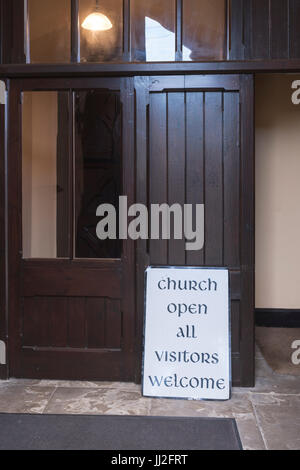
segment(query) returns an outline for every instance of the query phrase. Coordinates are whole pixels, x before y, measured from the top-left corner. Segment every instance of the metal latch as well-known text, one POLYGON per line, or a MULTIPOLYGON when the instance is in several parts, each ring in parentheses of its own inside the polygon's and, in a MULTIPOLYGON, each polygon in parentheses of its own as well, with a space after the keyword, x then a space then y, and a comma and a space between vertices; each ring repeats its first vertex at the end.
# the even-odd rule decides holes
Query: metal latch
POLYGON ((4 342, 0 340, 0 365, 5 365, 6 363, 6 346, 4 342))
POLYGON ((0 104, 5 104, 6 100, 6 88, 5 83, 4 81, 0 81, 0 104))

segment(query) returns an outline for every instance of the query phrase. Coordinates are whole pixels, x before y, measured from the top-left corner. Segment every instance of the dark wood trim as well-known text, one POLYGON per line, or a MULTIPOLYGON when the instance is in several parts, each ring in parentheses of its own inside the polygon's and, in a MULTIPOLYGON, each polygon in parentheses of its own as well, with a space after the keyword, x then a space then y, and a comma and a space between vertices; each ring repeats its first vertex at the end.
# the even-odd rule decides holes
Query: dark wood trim
POLYGON ((7 224, 7 241, 6 246, 7 250, 8 280, 7 298, 8 312, 8 335, 9 357, 9 371, 11 368, 11 359, 16 352, 21 348, 21 338, 18 332, 20 331, 20 317, 19 313, 21 308, 21 294, 20 290, 21 272, 22 242, 22 199, 21 190, 22 186, 21 177, 21 154, 22 148, 20 128, 22 128, 21 109, 21 95, 16 85, 10 81, 8 102, 7 145, 7 199, 8 203, 7 224), (12 154, 15 158, 9 158, 12 154))
POLYGON ((183 4, 182 0, 176 0, 176 29, 176 43, 175 48, 176 46, 175 55, 177 61, 183 60, 182 59, 182 47, 183 19, 183 4))
POLYGON ((231 39, 232 41, 232 0, 227 0, 226 5, 226 49, 227 53, 226 56, 227 60, 230 60, 230 56, 232 44, 231 39))
MULTIPOLYGON (((147 175, 148 169, 148 122, 149 100, 149 77, 135 77, 136 122, 136 128, 135 132, 136 144, 136 167, 135 171, 136 191, 136 202, 148 206, 148 179, 147 175)), ((144 327, 144 277, 145 269, 149 266, 149 261, 147 253, 147 241, 139 239, 136 243, 136 313, 137 317, 136 324, 136 382, 141 384, 142 372, 143 337, 144 327)))
POLYGON ((0 0, 0 64, 4 63, 3 62, 3 0, 0 0))
POLYGON ((170 75, 191 74, 224 74, 231 73, 245 74, 257 72, 296 73, 300 72, 300 59, 294 59, 292 60, 273 60, 241 61, 196 62, 180 62, 148 63, 116 63, 86 64, 59 64, 55 65, 45 64, 9 64, 0 66, 0 77, 8 78, 55 77, 80 77, 127 76, 150 75, 170 75))
MULTIPOLYGON (((0 340, 4 342, 7 348, 7 308, 6 301, 7 297, 6 292, 7 287, 6 266, 6 191, 6 184, 5 180, 6 168, 6 153, 5 124, 6 120, 5 105, 0 103, 0 340)), ((0 365, 0 379, 6 379, 8 376, 8 366, 7 365, 0 365)))
POLYGON ((241 183, 240 190, 243 203, 241 209, 241 250, 240 255, 242 271, 241 274, 241 310, 243 313, 241 320, 241 344, 240 348, 241 352, 241 384, 245 387, 251 387, 255 385, 254 346, 254 288, 255 282, 254 278, 255 254, 255 198, 254 194, 255 182, 254 135, 254 80, 253 75, 244 75, 240 77, 241 83, 240 99, 241 115, 241 126, 240 130, 241 134, 241 183))
POLYGON ((26 91, 36 91, 40 90, 49 91, 53 90, 58 91, 70 90, 74 89, 79 90, 97 89, 112 90, 120 91, 120 79, 116 77, 111 78, 101 77, 96 78, 94 77, 84 79, 84 80, 78 77, 73 79, 68 79, 54 78, 49 80, 45 77, 37 78, 32 78, 15 78, 14 83, 19 92, 26 91))
POLYGON ((128 63, 131 59, 131 45, 130 34, 131 26, 130 28, 131 23, 131 19, 130 14, 131 16, 130 7, 130 0, 123 0, 123 60, 128 63))
POLYGON ((9 64, 14 63, 24 64, 26 61, 25 51, 24 18, 24 8, 25 4, 24 0, 3 0, 3 11, 2 9, 3 17, 2 27, 3 29, 2 34, 3 39, 2 50, 3 56, 2 54, 3 63, 9 64))
MULTIPOLYGON (((123 175, 122 194, 127 195, 128 206, 135 204, 135 144, 134 139, 135 117, 135 105, 133 97, 134 95, 134 81, 130 78, 122 78, 121 95, 121 100, 123 108, 122 126, 122 141, 123 157, 122 155, 123 175)), ((129 239, 123 242, 122 257, 123 274, 122 285, 123 290, 121 304, 121 309, 126 320, 123 324, 123 350, 129 352, 134 352, 136 349, 136 306, 135 295, 136 277, 135 268, 136 264, 135 255, 135 242, 129 239), (130 343, 130 338, 134 338, 134 344, 130 343)))
POLYGON ((71 0, 71 61, 74 63, 80 62, 79 51, 80 53, 80 48, 79 25, 79 1, 77 0, 71 0))
POLYGON ((267 309, 259 308, 255 310, 255 320, 256 326, 265 327, 292 328, 300 328, 300 309, 267 309))

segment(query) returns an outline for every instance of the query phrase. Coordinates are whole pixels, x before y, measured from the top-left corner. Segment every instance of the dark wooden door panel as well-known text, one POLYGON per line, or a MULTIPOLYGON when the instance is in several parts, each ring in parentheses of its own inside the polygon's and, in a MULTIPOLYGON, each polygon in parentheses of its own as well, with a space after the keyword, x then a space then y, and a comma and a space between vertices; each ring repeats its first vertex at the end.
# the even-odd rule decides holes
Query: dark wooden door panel
POLYGON ((90 265, 79 262, 81 261, 71 262, 52 261, 45 262, 23 261, 23 295, 28 297, 41 295, 44 296, 50 295, 65 296, 87 296, 101 297, 106 296, 119 299, 121 296, 122 282, 122 262, 119 260, 112 261, 111 263, 101 262, 90 265))
MULTIPOLYGON (((137 124, 137 165, 144 173, 138 175, 137 199, 154 203, 205 204, 205 247, 199 251, 185 251, 185 240, 153 240, 148 244, 138 243, 138 269, 150 265, 224 266, 228 268, 230 273, 231 305, 232 368, 234 385, 253 385, 254 377, 254 284, 252 276, 254 267, 253 248, 253 213, 254 199, 252 122, 253 110, 250 104, 253 84, 252 77, 193 76, 189 77, 154 77, 148 85, 146 79, 136 78, 137 110, 139 117, 137 124)), ((138 292, 137 301, 141 311, 143 295, 138 292)))
POLYGON ((51 349, 55 348, 98 349, 115 349, 120 351, 122 346, 122 316, 120 300, 112 300, 107 298, 65 297, 54 297, 25 297, 24 302, 22 324, 22 347, 35 349, 44 348, 51 349))
POLYGON ((233 268, 240 268, 240 165, 239 92, 188 92, 184 93, 172 92, 150 94, 149 133, 149 202, 154 205, 166 202, 170 205, 175 204, 205 204, 205 248, 200 251, 185 251, 185 240, 150 240, 150 264, 189 265, 227 266, 233 268))
POLYGON ((64 80, 40 80, 39 83, 23 80, 12 81, 10 91, 10 109, 15 112, 10 118, 8 185, 12 188, 9 194, 9 256, 10 376, 33 378, 88 380, 120 380, 127 381, 135 379, 135 346, 134 257, 133 242, 125 240, 115 249, 96 240, 95 250, 91 249, 90 240, 95 238, 96 210, 100 203, 117 202, 122 186, 130 204, 134 199, 133 171, 134 165, 133 138, 134 134, 133 121, 134 112, 133 93, 133 79, 96 80, 68 81, 68 90, 64 80), (37 92, 51 89, 53 95, 57 89, 58 130, 55 160, 57 171, 56 226, 53 239, 56 239, 57 257, 40 259, 29 254, 26 260, 22 258, 22 152, 22 107, 21 92, 33 89, 37 92), (87 245, 81 243, 83 232, 89 236, 87 245), (107 180, 118 183, 107 190, 107 180), (80 243, 76 242, 76 234, 80 236, 80 243), (110 83, 113 91, 109 90, 110 83))

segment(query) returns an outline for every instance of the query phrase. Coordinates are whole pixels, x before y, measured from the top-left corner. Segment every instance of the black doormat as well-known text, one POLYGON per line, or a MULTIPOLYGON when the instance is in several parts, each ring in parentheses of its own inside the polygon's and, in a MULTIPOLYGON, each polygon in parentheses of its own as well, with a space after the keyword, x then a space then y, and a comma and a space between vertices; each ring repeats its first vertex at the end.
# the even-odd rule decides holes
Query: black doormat
POLYGON ((0 414, 0 450, 7 450, 241 450, 242 448, 235 420, 219 418, 191 418, 128 416, 116 416, 56 415, 0 414))

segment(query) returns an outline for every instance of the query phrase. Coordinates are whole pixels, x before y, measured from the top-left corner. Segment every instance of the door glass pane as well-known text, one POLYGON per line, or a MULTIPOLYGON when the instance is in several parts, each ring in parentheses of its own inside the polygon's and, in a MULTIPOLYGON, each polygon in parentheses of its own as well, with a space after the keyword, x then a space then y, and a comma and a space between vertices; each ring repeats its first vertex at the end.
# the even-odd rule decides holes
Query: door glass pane
POLYGON ((119 92, 93 91, 77 92, 75 97, 76 107, 75 174, 75 258, 121 258, 121 242, 116 239, 99 240, 96 231, 97 224, 101 219, 96 215, 97 209, 101 204, 111 204, 116 210, 116 224, 118 220, 118 206, 122 188, 121 154, 122 150, 121 127, 121 106, 119 92))
POLYGON ((151 0, 131 0, 131 35, 132 61, 175 61, 175 0, 151 0))
POLYGON ((117 61, 122 58, 123 46, 123 0, 79 0, 79 14, 80 36, 80 52, 81 62, 106 62, 117 61))
POLYGON ((23 92, 22 122, 22 212, 23 234, 23 258, 50 258, 69 257, 69 221, 68 198, 69 189, 68 148, 68 92, 23 92))
POLYGON ((226 0, 183 0, 183 61, 202 60, 220 60, 225 59, 226 55, 226 0))
POLYGON ((28 0, 28 13, 29 29, 28 27, 30 54, 30 63, 51 63, 70 62, 71 48, 71 4, 70 0, 28 0))

